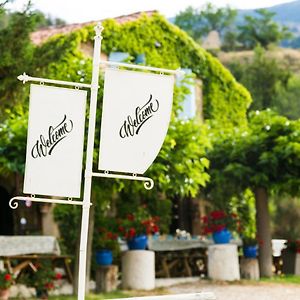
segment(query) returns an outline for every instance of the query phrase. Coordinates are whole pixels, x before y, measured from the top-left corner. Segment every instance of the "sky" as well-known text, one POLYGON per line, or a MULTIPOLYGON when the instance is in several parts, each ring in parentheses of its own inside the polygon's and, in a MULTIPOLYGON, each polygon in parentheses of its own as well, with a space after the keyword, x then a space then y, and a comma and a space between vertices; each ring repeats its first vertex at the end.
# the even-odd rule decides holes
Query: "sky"
MULTIPOLYGON (((107 18, 114 17, 139 11, 152 10, 157 10, 167 17, 174 17, 179 12, 183 10, 188 6, 199 7, 208 2, 207 0, 32 0, 34 7, 42 11, 46 14, 63 19, 68 23, 78 23, 95 20, 99 20, 107 18)), ((292 0, 210 0, 215 6, 222 7, 228 5, 234 8, 243 9, 268 7, 287 2, 292 2, 292 0)), ((15 0, 11 8, 16 9, 21 9, 28 0, 15 0)))

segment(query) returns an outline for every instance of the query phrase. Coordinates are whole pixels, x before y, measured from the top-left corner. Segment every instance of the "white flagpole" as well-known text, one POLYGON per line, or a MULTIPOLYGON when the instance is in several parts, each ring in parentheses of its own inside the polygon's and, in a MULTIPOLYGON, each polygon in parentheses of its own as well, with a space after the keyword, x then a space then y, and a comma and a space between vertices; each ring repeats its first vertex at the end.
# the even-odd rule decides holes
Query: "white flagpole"
POLYGON ((85 295, 86 275, 86 258, 89 221, 89 213, 91 202, 90 200, 91 196, 92 172, 95 129, 96 119, 97 97, 98 90, 99 70, 100 63, 101 43, 102 38, 101 33, 103 28, 99 22, 95 29, 96 35, 94 39, 93 67, 91 89, 90 110, 89 117, 88 136, 87 140, 86 161, 83 204, 82 213, 81 231, 80 242, 79 265, 78 292, 78 300, 84 300, 85 295))

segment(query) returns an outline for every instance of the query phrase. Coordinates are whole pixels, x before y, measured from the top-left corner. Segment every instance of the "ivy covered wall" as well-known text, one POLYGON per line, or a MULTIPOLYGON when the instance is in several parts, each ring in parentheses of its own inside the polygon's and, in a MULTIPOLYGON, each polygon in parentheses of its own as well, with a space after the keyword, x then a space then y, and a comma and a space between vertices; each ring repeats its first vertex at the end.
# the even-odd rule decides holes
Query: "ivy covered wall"
MULTIPOLYGON (((227 69, 221 64, 219 60, 203 49, 197 44, 184 32, 177 27, 168 22, 165 18, 156 13, 151 16, 143 15, 137 20, 120 24, 115 19, 105 20, 103 23, 104 28, 102 46, 102 52, 107 54, 118 51, 129 53, 133 58, 140 54, 145 54, 147 65, 170 69, 185 68, 191 69, 203 82, 204 107, 203 108, 205 120, 211 120, 213 125, 219 127, 228 127, 246 125, 246 112, 251 102, 251 97, 249 93, 242 85, 238 83, 227 69)), ((47 53, 47 57, 43 57, 42 61, 47 65, 47 58, 53 61, 58 59, 62 62, 67 61, 66 57, 73 55, 74 59, 81 56, 78 52, 82 43, 92 43, 94 32, 93 26, 87 26, 68 35, 54 37, 44 44, 40 49, 40 53, 47 53), (47 48, 51 47, 53 52, 45 51, 45 47, 47 48), (61 51, 65 47, 66 53, 61 51)))

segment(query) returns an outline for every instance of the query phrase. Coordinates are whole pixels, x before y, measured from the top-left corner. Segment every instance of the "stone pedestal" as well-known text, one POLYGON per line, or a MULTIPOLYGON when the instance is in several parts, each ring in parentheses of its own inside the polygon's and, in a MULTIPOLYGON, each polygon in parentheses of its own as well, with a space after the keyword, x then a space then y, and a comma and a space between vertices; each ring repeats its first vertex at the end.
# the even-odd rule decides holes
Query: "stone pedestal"
POLYGON ((259 280, 260 276, 259 272, 259 268, 258 259, 256 258, 242 258, 240 264, 241 277, 246 279, 259 280))
POLYGON ((126 289, 146 290, 150 290, 155 288, 155 255, 153 251, 143 250, 132 250, 125 252, 122 258, 122 287, 126 289))
POLYGON ((300 253, 296 253, 295 266, 295 275, 300 275, 300 253))
POLYGON ((237 245, 229 244, 217 244, 208 246, 208 274, 209 278, 216 280, 228 280, 226 281, 240 280, 240 276, 239 263, 238 256, 237 245))
POLYGON ((284 274, 289 274, 300 275, 300 253, 297 253, 293 251, 287 250, 289 249, 284 249, 282 252, 282 257, 283 263, 282 270, 284 274))
POLYGON ((110 265, 106 266, 98 266, 96 272, 96 293, 109 292, 113 291, 117 289, 118 270, 118 266, 114 265, 110 265))

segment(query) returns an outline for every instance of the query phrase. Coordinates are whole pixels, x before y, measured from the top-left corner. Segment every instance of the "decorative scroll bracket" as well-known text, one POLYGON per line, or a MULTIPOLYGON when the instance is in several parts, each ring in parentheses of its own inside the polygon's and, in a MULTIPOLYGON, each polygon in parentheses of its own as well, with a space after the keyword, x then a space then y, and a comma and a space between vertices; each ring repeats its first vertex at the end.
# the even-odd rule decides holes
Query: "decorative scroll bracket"
POLYGON ((80 201, 74 201, 70 199, 66 200, 60 199, 55 199, 39 198, 24 196, 17 196, 12 198, 11 198, 9 202, 9 206, 13 209, 19 208, 18 207, 19 204, 18 201, 27 201, 45 203, 64 204, 78 205, 82 206, 84 202, 80 201))
POLYGON ((120 179, 135 180, 140 181, 144 181, 144 185, 145 189, 150 190, 154 187, 154 182, 152 178, 146 177, 137 176, 137 174, 129 175, 116 174, 110 173, 107 171, 103 172, 105 173, 97 173, 93 172, 91 176, 98 177, 111 178, 120 179))

